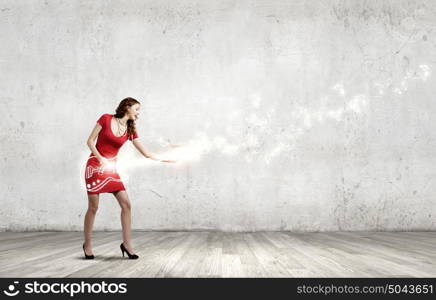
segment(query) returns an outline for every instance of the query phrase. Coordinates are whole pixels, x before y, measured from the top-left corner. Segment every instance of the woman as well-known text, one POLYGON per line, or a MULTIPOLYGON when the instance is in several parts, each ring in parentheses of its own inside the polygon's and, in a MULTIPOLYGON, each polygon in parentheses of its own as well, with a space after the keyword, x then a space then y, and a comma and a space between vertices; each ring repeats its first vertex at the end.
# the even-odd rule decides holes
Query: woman
POLYGON ((84 225, 84 235, 85 241, 83 245, 83 249, 86 259, 93 259, 91 239, 92 229, 99 202, 99 193, 112 193, 118 201, 121 207, 121 219, 123 235, 123 242, 120 246, 123 256, 125 251, 130 259, 137 259, 138 255, 134 254, 131 243, 131 205, 126 191, 122 181, 116 170, 116 157, 118 152, 121 147, 128 139, 131 140, 136 149, 147 158, 164 162, 176 162, 172 160, 160 160, 147 153, 142 145, 138 140, 138 136, 134 122, 138 119, 140 107, 140 102, 135 99, 129 97, 122 100, 118 106, 114 115, 110 114, 103 114, 98 120, 87 141, 91 153, 86 164, 85 177, 88 199, 88 209, 85 216, 84 225), (98 140, 94 146, 95 139, 98 140))

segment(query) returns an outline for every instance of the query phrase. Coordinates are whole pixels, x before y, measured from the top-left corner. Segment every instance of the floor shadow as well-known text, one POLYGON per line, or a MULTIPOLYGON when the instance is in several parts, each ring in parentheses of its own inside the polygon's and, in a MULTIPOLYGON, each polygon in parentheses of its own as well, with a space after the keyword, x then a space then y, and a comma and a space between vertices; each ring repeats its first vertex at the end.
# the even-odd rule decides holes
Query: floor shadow
POLYGON ((128 260, 132 260, 134 259, 129 259, 126 257, 110 256, 106 256, 98 255, 98 256, 96 255, 94 259, 86 259, 83 257, 76 257, 76 260, 93 261, 109 261, 128 260))

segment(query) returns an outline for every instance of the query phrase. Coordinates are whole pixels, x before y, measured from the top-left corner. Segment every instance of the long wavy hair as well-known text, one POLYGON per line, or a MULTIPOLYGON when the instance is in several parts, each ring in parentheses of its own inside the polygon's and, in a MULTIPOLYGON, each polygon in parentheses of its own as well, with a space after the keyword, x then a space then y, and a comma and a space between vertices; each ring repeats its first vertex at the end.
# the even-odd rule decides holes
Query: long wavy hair
MULTIPOLYGON (((120 118, 124 117, 125 113, 127 112, 128 108, 136 104, 140 104, 140 102, 134 98, 128 97, 121 101, 116 109, 114 117, 115 116, 116 118, 120 118)), ((136 131, 136 125, 134 121, 134 120, 129 119, 127 122, 127 130, 129 140, 130 138, 136 131)))

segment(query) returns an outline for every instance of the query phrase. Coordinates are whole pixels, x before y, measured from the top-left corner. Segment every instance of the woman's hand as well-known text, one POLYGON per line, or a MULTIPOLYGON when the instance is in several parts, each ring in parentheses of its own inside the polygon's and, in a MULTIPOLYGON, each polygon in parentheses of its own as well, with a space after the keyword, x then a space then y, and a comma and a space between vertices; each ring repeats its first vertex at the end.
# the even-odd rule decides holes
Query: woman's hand
MULTIPOLYGON (((171 163, 175 163, 178 161, 174 160, 164 159, 166 160, 159 160, 162 162, 171 163)), ((178 148, 183 146, 181 145, 177 144, 173 144, 169 146, 172 148, 178 148)))
POLYGON ((161 162, 174 163, 177 161, 173 160, 165 160, 165 159, 163 160, 149 154, 145 156, 147 157, 145 158, 147 158, 157 161, 161 162))
POLYGON ((160 160, 161 162, 174 163, 177 161, 175 160, 160 160))
POLYGON ((101 156, 99 157, 98 158, 98 159, 102 167, 103 165, 103 167, 106 166, 108 163, 108 161, 105 157, 101 156))

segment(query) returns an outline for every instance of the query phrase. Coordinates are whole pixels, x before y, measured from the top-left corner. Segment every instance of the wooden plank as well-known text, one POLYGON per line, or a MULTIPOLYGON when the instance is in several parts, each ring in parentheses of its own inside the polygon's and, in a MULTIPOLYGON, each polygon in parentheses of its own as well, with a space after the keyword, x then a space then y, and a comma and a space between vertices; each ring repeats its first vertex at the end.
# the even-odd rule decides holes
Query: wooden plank
POLYGON ((96 256, 95 260, 84 260, 82 247, 83 239, 83 232, 13 232, 0 233, 1 246, 0 261, 0 277, 405 277, 436 277, 436 255, 434 246, 436 242, 436 234, 432 232, 327 232, 310 233, 270 232, 236 233, 230 232, 132 232, 132 242, 135 252, 141 257, 137 260, 123 259, 119 248, 122 238, 121 232, 93 232, 93 251, 96 256))

